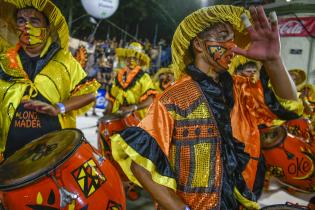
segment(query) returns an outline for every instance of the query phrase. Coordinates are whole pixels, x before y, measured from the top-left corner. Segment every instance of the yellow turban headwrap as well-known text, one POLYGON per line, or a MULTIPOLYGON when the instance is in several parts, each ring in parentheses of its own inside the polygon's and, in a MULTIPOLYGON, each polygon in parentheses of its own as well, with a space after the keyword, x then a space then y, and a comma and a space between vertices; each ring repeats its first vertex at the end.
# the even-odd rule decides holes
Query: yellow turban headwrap
POLYGON ((235 36, 234 38, 235 42, 238 46, 242 48, 246 47, 249 43, 250 39, 245 27, 240 18, 241 14, 245 13, 250 18, 249 11, 243 8, 229 5, 217 5, 200 9, 194 12, 188 16, 180 23, 175 32, 173 37, 172 46, 172 59, 174 66, 174 73, 177 80, 186 70, 186 66, 193 62, 193 58, 189 50, 190 43, 198 34, 216 23, 223 22, 229 23, 233 28, 235 36))
MULTIPOLYGON (((69 43, 69 32, 67 23, 64 17, 59 9, 49 0, 0 0, 0 23, 6 23, 6 27, 0 28, 0 34, 7 40, 12 40, 12 33, 15 32, 15 19, 14 15, 16 15, 16 10, 28 7, 33 7, 44 14, 48 18, 50 26, 50 29, 53 35, 58 37, 60 44, 61 48, 67 50, 69 43)), ((14 44, 16 43, 11 43, 14 44)))

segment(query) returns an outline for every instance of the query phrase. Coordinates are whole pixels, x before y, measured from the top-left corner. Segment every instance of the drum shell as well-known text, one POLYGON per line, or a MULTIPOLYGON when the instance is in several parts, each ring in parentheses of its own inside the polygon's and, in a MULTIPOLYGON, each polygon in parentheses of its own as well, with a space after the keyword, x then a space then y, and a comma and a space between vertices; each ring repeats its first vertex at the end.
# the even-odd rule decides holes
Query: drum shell
POLYGON ((126 128, 132 126, 136 126, 140 121, 140 119, 138 115, 134 112, 120 118, 106 119, 101 118, 98 122, 98 147, 99 151, 102 155, 106 155, 110 152, 111 148, 111 142, 109 137, 116 133, 121 131, 126 128))
POLYGON ((117 132, 122 131, 125 127, 125 125, 122 119, 113 119, 111 120, 99 120, 98 125, 99 132, 101 132, 104 136, 108 137, 112 135, 117 132))
POLYGON ((305 192, 315 192, 315 187, 314 164, 315 158, 314 156, 315 152, 313 147, 302 139, 288 133, 282 143, 272 148, 267 149, 263 150, 263 154, 265 159, 268 170, 282 182, 285 184, 305 192))
POLYGON ((140 122, 140 118, 137 114, 133 112, 119 119, 120 118, 107 119, 103 119, 101 118, 98 123, 98 149, 101 154, 111 160, 111 161, 113 165, 117 170, 120 176, 122 181, 127 181, 129 180, 123 171, 120 166, 113 158, 111 154, 111 142, 109 137, 114 134, 121 131, 126 128, 130 126, 135 126, 140 122))
POLYGON ((98 122, 98 135, 97 139, 98 145, 98 151, 104 156, 108 156, 110 153, 111 143, 109 137, 115 133, 121 131, 125 128, 125 125, 122 119, 118 118, 108 119, 100 118, 98 122))
MULTIPOLYGON (((34 182, 20 188, 8 191, 3 191, 3 202, 6 208, 10 210, 20 209, 19 210, 34 208, 32 209, 44 209, 50 207, 49 209, 60 209, 67 210, 73 209, 77 210, 86 208, 87 209, 105 209, 112 205, 117 205, 119 209, 126 209, 125 204, 125 197, 122 183, 116 170, 108 159, 104 159, 99 163, 96 157, 101 157, 94 152, 91 146, 87 143, 83 142, 70 158, 52 172, 34 182), (81 188, 77 180, 78 175, 76 175, 78 170, 88 163, 96 164, 95 165, 94 177, 105 177, 105 180, 98 186, 94 186, 96 190, 92 193, 88 193, 89 188, 85 183, 85 188, 81 188), (58 187, 51 177, 52 175, 55 177, 59 185, 70 192, 78 195, 78 198, 71 204, 64 208, 60 208, 60 195, 58 187)), ((94 171, 91 166, 88 171, 94 171)), ((86 182, 89 183, 92 179, 86 182)))
POLYGON ((286 126, 288 133, 300 138, 306 142, 312 145, 313 149, 315 149, 315 136, 312 136, 312 125, 310 119, 300 118, 298 119, 290 120, 285 123, 284 126, 286 126))
POLYGON ((135 112, 130 113, 129 115, 125 116, 123 120, 125 127, 137 126, 140 121, 140 116, 135 112))

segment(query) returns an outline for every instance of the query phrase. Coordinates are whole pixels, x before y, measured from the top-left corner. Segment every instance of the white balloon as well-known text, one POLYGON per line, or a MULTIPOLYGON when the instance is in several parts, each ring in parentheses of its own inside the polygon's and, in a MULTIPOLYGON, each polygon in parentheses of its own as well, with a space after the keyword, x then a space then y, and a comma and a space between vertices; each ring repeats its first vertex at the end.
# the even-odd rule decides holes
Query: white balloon
POLYGON ((119 0, 81 0, 81 2, 83 6, 87 13, 96 18, 100 19, 104 19, 109 17, 114 14, 114 13, 117 9, 119 4, 119 0))

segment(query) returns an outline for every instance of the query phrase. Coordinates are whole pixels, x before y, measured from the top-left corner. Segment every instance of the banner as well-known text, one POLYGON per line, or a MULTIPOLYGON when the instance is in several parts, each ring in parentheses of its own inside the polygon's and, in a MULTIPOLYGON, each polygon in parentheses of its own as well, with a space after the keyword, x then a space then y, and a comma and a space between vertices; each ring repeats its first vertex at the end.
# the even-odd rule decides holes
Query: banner
POLYGON ((279 18, 279 31, 281 36, 285 37, 289 36, 300 37, 311 36, 315 36, 315 17, 294 17, 290 18, 279 18))
POLYGON ((106 98, 106 90, 104 89, 100 89, 102 88, 98 89, 98 93, 96 99, 96 106, 94 107, 101 109, 105 109, 107 105, 108 102, 106 98))

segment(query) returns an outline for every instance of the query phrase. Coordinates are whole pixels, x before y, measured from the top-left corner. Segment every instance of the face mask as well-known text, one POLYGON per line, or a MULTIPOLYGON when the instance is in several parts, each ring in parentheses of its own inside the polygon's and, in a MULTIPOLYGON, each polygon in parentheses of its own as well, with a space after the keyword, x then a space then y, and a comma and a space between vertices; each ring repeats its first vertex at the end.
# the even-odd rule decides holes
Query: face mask
POLYGON ((45 42, 47 38, 47 28, 41 28, 32 26, 31 24, 27 22, 26 24, 17 28, 19 33, 19 39, 22 44, 29 46, 35 46, 41 44, 45 42))
POLYGON ((137 65, 138 67, 138 60, 135 58, 129 58, 129 59, 128 63, 129 62, 128 66, 130 69, 134 69, 137 65))
POLYGON ((164 90, 171 85, 172 81, 171 81, 167 79, 163 79, 165 80, 160 80, 160 87, 163 91, 164 90))
POLYGON ((204 47, 206 50, 208 56, 215 62, 220 66, 224 68, 224 69, 228 69, 228 67, 232 58, 234 57, 234 53, 230 50, 237 46, 236 45, 233 40, 231 40, 224 42, 220 42, 210 41, 204 40, 204 47))

